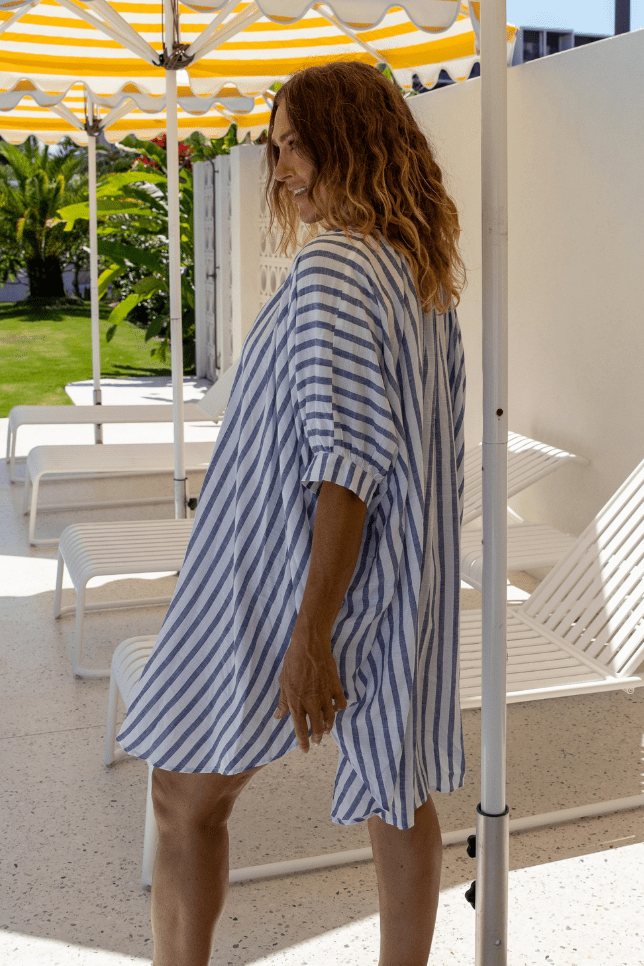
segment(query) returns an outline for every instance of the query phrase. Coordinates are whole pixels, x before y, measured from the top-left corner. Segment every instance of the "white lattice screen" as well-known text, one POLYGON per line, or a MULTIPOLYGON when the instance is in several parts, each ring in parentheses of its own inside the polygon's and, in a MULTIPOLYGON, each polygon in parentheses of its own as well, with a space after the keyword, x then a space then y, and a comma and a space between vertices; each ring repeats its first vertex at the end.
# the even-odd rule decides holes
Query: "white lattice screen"
POLYGON ((279 233, 275 222, 270 238, 267 233, 270 222, 270 213, 266 205, 264 195, 266 180, 260 178, 260 200, 259 215, 260 237, 260 258, 259 262, 260 282, 260 294, 261 306, 265 305, 284 282, 296 253, 304 243, 309 230, 307 225, 301 223, 298 235, 298 246, 292 257, 286 257, 277 253, 279 233))
MULTIPOLYGON (((272 235, 268 235, 270 216, 264 201, 265 180, 260 172, 264 149, 261 145, 242 145, 210 162, 198 162, 194 166, 195 299, 197 375, 215 381, 239 355, 243 341, 260 310, 284 282, 295 254, 285 257, 276 253, 278 231, 274 224, 272 235)), ((303 224, 299 230, 297 252, 306 239, 310 228, 303 224)))

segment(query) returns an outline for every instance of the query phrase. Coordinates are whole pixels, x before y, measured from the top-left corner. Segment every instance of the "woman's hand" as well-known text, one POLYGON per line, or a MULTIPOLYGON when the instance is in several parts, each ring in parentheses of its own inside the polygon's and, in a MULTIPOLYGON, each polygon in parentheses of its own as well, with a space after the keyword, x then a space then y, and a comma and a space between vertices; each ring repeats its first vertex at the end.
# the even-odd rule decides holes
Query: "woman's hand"
POLYGON ((310 564, 305 588, 279 678, 280 690, 278 707, 274 717, 280 719, 290 712, 301 752, 308 753, 309 745, 307 714, 310 724, 312 742, 317 745, 333 726, 336 712, 348 707, 332 652, 331 639, 333 627, 357 564, 367 507, 351 489, 323 480, 317 501, 310 564))
POLYGON ((297 635, 291 639, 279 677, 280 691, 278 707, 274 717, 280 719, 290 712, 301 752, 308 753, 309 743, 307 715, 310 723, 311 741, 315 744, 319 744, 324 733, 329 733, 333 725, 336 712, 348 707, 331 648, 330 636, 323 642, 316 642, 307 635, 297 635))

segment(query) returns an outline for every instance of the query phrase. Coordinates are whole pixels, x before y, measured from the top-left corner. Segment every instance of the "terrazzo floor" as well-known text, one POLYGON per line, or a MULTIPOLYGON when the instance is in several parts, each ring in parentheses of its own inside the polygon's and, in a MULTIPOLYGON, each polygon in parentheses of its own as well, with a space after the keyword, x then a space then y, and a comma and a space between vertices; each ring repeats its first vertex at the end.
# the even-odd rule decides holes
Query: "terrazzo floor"
MULTIPOLYGON (((2 597, 0 601, 0 758, 4 844, 0 861, 0 964, 56 966, 116 966, 152 962, 149 893, 140 884, 147 769, 143 762, 127 757, 109 769, 102 764, 108 681, 72 679, 69 655, 74 617, 53 621, 56 548, 29 548, 20 484, 10 486, 4 462, 0 466, 0 516, 2 597)), ((514 964, 644 966, 644 808, 511 834, 510 847, 508 962, 514 964)), ((630 695, 618 692, 508 705, 507 798, 513 818, 643 793, 644 688, 630 695)), ((213 964, 225 966, 254 963, 270 966, 321 966, 330 962, 366 966, 378 959, 377 890, 373 863, 365 862, 232 885, 217 935, 213 964)), ((339 827, 328 820, 337 752, 328 737, 309 757, 294 752, 258 773, 239 800, 230 822, 231 868, 369 846, 367 826, 339 827)), ((476 870, 463 845, 445 847, 440 902, 430 966, 474 963, 475 914, 463 895, 476 870)), ((128 636, 156 633, 164 617, 162 607, 87 615, 85 659, 89 665, 106 666, 115 645, 128 636)), ((479 793, 480 712, 465 711, 464 720, 468 772, 465 787, 451 795, 434 797, 443 832, 474 826, 479 793)), ((170 484, 157 476, 148 479, 44 484, 43 501, 72 502, 139 493, 164 495, 170 484)), ((67 524, 81 520, 156 519, 171 516, 171 504, 43 514, 38 527, 44 535, 58 535, 67 524)), ((93 599, 171 593, 175 576, 143 575, 133 579, 96 581, 93 599)), ((509 599, 521 599, 537 585, 528 574, 512 574, 509 599)), ((25 431, 22 448, 52 441, 52 428, 25 431)), ((150 426, 128 427, 123 441, 150 440, 150 426)), ((197 424, 187 429, 186 438, 214 438, 216 430, 197 424)), ((78 427, 56 430, 58 442, 78 442, 78 427)), ((478 593, 463 589, 463 606, 481 606, 478 593)), ((66 574, 63 604, 74 602, 74 592, 66 574)), ((195 476, 189 489, 198 494, 201 479, 195 476)), ((129 402, 142 394, 131 386, 129 402)), ((7 427, 0 419, 0 440, 7 427)))

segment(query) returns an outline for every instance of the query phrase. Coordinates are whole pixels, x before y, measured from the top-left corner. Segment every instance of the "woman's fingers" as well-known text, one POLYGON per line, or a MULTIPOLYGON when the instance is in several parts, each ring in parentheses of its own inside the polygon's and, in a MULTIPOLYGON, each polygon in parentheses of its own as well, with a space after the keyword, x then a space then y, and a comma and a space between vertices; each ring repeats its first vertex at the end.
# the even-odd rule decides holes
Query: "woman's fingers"
POLYGON ((280 690, 278 704, 276 711, 273 718, 280 719, 289 712, 289 708, 285 693, 282 687, 280 690))
POLYGON ((277 709, 273 717, 280 719, 290 712, 299 748, 306 753, 309 749, 309 722, 311 741, 315 745, 319 744, 324 734, 331 732, 337 711, 345 709, 347 705, 337 667, 330 648, 328 652, 315 648, 308 648, 300 640, 292 642, 286 654, 279 680, 280 690, 277 709))
POLYGON ((290 710, 296 736, 300 750, 307 754, 309 750, 309 740, 307 718, 303 708, 300 707, 296 708, 291 707, 290 710))
POLYGON ((311 735, 311 739, 315 744, 319 744, 326 729, 326 723, 327 717, 323 712, 321 708, 318 708, 314 711, 310 711, 308 716, 309 716, 311 735))
POLYGON ((330 699, 324 703, 323 703, 321 711, 324 728, 324 733, 329 733, 333 726, 335 718, 335 711, 332 699, 330 699))
POLYGON ((333 694, 334 710, 335 712, 346 709, 347 705, 347 700, 345 696, 341 684, 338 688, 333 694))

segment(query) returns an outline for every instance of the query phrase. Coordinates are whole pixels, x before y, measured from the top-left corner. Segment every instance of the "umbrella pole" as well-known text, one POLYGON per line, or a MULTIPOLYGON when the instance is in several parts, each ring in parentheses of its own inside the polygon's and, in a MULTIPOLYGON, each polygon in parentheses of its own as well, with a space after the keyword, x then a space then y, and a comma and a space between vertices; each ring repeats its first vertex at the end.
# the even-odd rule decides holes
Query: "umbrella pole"
POLYGON ((483 546, 482 629, 481 802, 477 809, 476 958, 476 966, 506 966, 509 847, 509 811, 505 801, 506 767, 506 651, 507 565, 507 385, 508 378, 507 177, 507 45, 505 0, 494 0, 481 11, 482 202, 483 334, 483 546))
MULTIPOLYGON (((166 129, 169 265, 170 328, 174 431, 174 490, 175 518, 182 519, 187 517, 187 480, 185 470, 184 436, 183 363, 181 296, 180 231, 178 144, 177 91, 176 71, 166 69, 166 129)), ((167 17, 171 24, 171 17, 167 17)))
MULTIPOLYGON (((93 404, 99 406, 102 402, 101 384, 99 313, 97 240, 96 153, 96 135, 88 131, 88 164, 89 186, 89 245, 90 279, 91 332, 92 348, 93 394, 93 404)), ((99 422, 94 428, 96 444, 103 443, 102 426, 99 422)))

